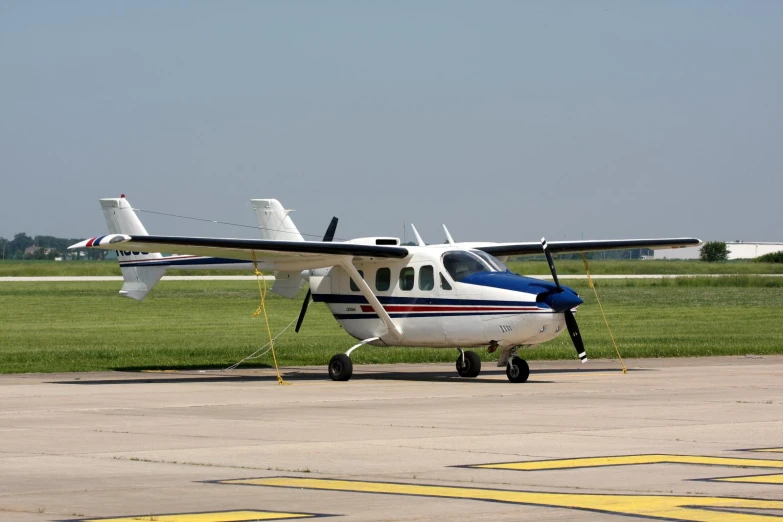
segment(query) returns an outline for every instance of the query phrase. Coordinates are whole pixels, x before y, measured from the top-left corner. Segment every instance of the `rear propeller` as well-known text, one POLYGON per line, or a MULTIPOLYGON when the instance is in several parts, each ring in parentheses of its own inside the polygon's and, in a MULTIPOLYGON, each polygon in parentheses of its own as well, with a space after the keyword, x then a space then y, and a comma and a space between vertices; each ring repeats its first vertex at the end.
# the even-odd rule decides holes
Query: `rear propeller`
MULTIPOLYGON (((299 332, 310 302, 312 293, 309 287, 300 311, 295 328, 295 333, 299 332)), ((324 242, 332 242, 335 234, 338 221, 338 217, 333 217, 322 240, 324 242)))
POLYGON ((557 275, 552 256, 547 247, 546 239, 542 237, 541 241, 543 250, 545 255, 554 281, 556 286, 555 292, 550 298, 550 304, 555 311, 564 313, 567 328, 579 358, 584 363, 588 361, 584 345, 577 322, 571 309, 582 302, 574 293, 574 297, 564 295, 566 291, 560 284, 557 275))

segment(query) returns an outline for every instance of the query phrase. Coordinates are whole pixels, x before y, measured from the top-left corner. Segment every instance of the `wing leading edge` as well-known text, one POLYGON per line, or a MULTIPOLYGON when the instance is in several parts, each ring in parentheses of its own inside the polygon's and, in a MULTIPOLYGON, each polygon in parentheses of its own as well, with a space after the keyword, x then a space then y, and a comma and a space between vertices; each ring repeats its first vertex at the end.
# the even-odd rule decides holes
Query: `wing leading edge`
POLYGON ((263 240, 250 239, 168 236, 112 234, 86 240, 69 247, 69 249, 84 248, 97 248, 109 250, 152 252, 164 252, 174 254, 215 257, 251 261, 255 257, 258 262, 268 268, 279 270, 302 270, 326 267, 338 264, 344 257, 385 258, 405 258, 410 254, 406 248, 394 246, 323 242, 263 240))
MULTIPOLYGON (((700 245, 701 241, 696 238, 660 238, 656 239, 597 240, 577 241, 547 241, 547 249, 554 253, 573 253, 597 251, 642 248, 655 249, 692 247, 700 245)), ((474 246, 477 250, 481 250, 494 256, 532 255, 544 253, 540 242, 526 242, 524 243, 499 243, 474 246)))

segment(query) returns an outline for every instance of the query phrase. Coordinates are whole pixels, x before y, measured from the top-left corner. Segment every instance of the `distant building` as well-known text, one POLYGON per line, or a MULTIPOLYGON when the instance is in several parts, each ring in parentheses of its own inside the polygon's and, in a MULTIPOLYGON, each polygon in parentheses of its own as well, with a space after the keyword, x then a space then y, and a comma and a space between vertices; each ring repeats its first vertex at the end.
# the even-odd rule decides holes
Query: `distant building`
POLYGON ((33 246, 26 248, 24 251, 24 256, 26 256, 31 255, 29 256, 35 255, 38 251, 43 250, 43 255, 45 256, 50 254, 53 250, 54 249, 49 248, 45 248, 38 246, 33 246))
MULTIPOLYGON (((729 260, 742 259, 752 259, 770 253, 783 251, 783 242, 750 242, 737 241, 726 243, 729 252, 728 256, 729 260)), ((654 259, 699 259, 700 255, 700 247, 686 247, 688 248, 655 250, 654 259)))

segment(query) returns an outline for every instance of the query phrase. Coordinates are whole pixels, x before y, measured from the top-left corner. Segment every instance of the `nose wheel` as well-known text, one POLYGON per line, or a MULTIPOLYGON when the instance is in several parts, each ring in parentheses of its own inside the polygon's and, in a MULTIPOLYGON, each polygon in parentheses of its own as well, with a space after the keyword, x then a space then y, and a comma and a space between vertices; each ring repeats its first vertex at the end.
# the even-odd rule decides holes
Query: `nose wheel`
POLYGON ((526 382, 529 376, 530 371, 529 366, 525 360, 515 356, 510 359, 507 365, 506 374, 509 381, 517 383, 526 382))

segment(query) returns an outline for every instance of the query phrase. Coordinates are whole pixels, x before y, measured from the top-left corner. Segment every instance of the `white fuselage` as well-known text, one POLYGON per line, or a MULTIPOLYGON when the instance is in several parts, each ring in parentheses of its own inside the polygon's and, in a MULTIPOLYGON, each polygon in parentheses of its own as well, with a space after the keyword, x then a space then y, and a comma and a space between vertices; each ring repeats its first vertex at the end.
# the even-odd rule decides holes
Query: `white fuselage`
MULTIPOLYGON (((333 266, 323 275, 310 275, 313 300, 326 303, 333 315, 349 334, 360 340, 378 337, 377 345, 438 347, 471 347, 495 344, 502 346, 535 345, 552 339, 565 329, 565 316, 536 301, 537 294, 456 280, 443 264, 443 254, 466 249, 445 246, 408 247, 412 255, 404 259, 355 259, 354 264, 398 328, 402 336, 390 336, 386 326, 341 266, 333 266)), ((528 278, 507 274, 507 277, 528 278)))

